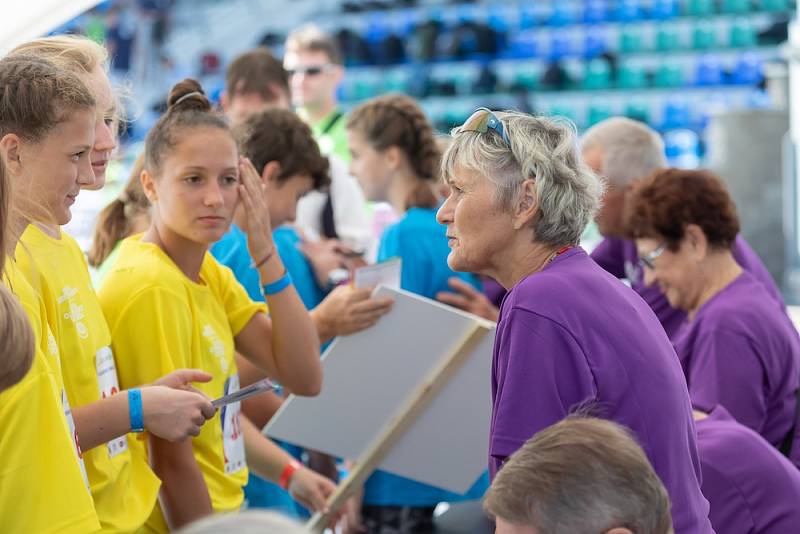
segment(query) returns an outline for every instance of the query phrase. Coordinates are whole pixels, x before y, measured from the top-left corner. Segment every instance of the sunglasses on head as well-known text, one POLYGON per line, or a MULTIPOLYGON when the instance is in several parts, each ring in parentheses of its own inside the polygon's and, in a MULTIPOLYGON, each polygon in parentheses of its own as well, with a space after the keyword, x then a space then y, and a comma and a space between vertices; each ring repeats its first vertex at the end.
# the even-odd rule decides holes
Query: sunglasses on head
POLYGON ((306 76, 316 76, 326 71, 330 70, 334 66, 331 64, 325 64, 323 65, 319 65, 303 67, 299 67, 291 69, 287 69, 288 76, 292 76, 302 74, 306 76))
POLYGON ((470 131, 471 132, 485 133, 491 129, 500 136, 507 148, 511 149, 511 143, 509 138, 505 131, 501 121, 492 111, 487 108, 478 108, 463 124, 459 129, 460 132, 470 131))

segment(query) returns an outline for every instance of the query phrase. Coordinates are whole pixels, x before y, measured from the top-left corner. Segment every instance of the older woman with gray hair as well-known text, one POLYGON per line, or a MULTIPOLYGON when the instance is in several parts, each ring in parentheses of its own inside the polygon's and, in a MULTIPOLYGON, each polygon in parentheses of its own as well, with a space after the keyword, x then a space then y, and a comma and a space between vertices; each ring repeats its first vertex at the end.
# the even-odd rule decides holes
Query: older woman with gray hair
POLYGON ((575 130, 552 120, 514 112, 494 113, 481 108, 453 133, 453 141, 443 158, 443 174, 452 191, 438 213, 439 222, 446 225, 451 252, 447 260, 452 269, 489 275, 509 290, 501 306, 493 355, 492 386, 493 408, 490 433, 489 469, 493 477, 509 456, 537 432, 561 420, 577 408, 623 425, 634 433, 670 494, 676 533, 711 533, 707 502, 701 492, 691 407, 680 364, 665 332, 647 304, 629 288, 598 266, 576 243, 596 211, 603 189, 602 182, 579 159, 575 130))

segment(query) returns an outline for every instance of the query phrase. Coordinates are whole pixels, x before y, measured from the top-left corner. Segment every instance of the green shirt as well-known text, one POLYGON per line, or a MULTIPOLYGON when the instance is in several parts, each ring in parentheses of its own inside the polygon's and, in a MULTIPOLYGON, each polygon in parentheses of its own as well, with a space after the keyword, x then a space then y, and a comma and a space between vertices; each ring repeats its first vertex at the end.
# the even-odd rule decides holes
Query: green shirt
POLYGON ((347 165, 350 161, 350 156, 346 133, 346 127, 347 119, 342 110, 336 108, 329 115, 311 126, 312 131, 321 151, 325 155, 334 155, 341 159, 347 165))

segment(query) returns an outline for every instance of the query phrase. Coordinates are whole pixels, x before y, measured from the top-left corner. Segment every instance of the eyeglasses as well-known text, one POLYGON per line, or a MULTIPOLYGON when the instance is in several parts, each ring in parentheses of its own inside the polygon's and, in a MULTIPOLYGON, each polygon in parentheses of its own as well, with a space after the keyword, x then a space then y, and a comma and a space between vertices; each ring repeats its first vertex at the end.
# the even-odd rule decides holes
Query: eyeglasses
POLYGON ((642 268, 646 267, 651 270, 655 270, 654 261, 666 250, 667 244, 666 242, 661 242, 654 250, 647 254, 639 258, 639 263, 642 268))
POLYGON ((329 64, 325 64, 321 65, 318 65, 302 67, 299 67, 291 69, 287 69, 287 72, 290 77, 296 75, 312 76, 316 76, 331 69, 335 65, 329 64))
POLYGON ((492 111, 487 108, 478 108, 463 124, 459 129, 460 132, 470 131, 472 132, 485 133, 491 129, 500 135, 507 148, 511 149, 511 143, 509 138, 505 131, 501 121, 492 111))

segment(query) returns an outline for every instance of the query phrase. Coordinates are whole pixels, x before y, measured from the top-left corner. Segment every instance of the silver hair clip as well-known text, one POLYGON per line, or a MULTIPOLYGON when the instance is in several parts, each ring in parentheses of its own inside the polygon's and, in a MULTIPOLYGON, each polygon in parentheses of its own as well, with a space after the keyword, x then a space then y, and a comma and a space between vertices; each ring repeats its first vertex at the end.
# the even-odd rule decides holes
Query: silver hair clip
POLYGON ((201 92, 197 91, 193 91, 180 97, 173 105, 174 106, 172 107, 177 106, 187 99, 194 96, 206 96, 201 92))

